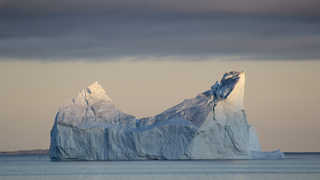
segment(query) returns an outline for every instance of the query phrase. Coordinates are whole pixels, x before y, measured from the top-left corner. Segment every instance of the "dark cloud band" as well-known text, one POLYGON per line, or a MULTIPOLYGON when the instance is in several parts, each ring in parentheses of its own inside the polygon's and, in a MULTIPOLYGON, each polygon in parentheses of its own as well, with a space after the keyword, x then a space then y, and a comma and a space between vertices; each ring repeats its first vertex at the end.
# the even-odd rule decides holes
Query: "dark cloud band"
POLYGON ((192 56, 199 57, 203 56, 224 57, 250 57, 254 59, 320 59, 320 22, 319 18, 303 17, 259 16, 245 15, 237 16, 222 14, 209 16, 180 16, 174 15, 149 17, 141 16, 134 17, 130 16, 46 16, 2 17, 0 27, 0 60, 19 59, 25 60, 34 59, 50 60, 55 59, 61 60, 92 59, 112 59, 120 57, 163 56, 192 56))
POLYGON ((198 1, 190 0, 110 0, 106 1, 98 0, 32 0, 0 0, 0 13, 15 14, 32 14, 36 15, 51 14, 90 14, 113 13, 117 12, 124 13, 152 13, 156 12, 161 13, 222 13, 245 13, 258 14, 297 15, 308 15, 319 16, 320 0, 237 0, 196 0, 198 1))

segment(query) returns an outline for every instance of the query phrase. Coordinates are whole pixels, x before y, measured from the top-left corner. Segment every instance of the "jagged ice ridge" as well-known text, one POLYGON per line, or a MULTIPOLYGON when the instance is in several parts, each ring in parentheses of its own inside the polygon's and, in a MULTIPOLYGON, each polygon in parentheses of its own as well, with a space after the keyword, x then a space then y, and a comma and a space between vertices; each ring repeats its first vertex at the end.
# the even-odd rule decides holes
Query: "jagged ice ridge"
POLYGON ((285 157, 279 150, 272 152, 262 152, 255 129, 248 124, 243 104, 245 84, 245 72, 230 72, 224 74, 221 80, 216 82, 209 90, 199 94, 194 98, 185 100, 179 104, 155 116, 138 119, 134 116, 122 112, 113 104, 111 99, 97 82, 80 91, 79 95, 69 104, 63 105, 56 114, 55 121, 51 133, 51 140, 49 153, 52 160, 144 160, 157 159, 166 160, 189 159, 276 159, 285 157))

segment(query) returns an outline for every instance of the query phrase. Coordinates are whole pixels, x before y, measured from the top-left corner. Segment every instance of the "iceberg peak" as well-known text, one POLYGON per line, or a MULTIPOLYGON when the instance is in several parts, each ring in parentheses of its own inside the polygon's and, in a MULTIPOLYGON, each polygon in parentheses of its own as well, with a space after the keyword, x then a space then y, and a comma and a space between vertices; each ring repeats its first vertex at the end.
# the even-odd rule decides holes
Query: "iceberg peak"
POLYGON ((106 92, 100 84, 96 81, 95 82, 89 85, 86 89, 87 92, 92 95, 104 95, 106 96, 111 100, 107 95, 106 92))
POLYGON ((96 90, 101 90, 102 89, 103 90, 102 86, 97 82, 99 81, 96 81, 94 82, 87 87, 89 89, 93 91, 96 90))
POLYGON ((95 82, 91 84, 86 88, 82 89, 79 93, 77 98, 73 99, 73 103, 78 104, 76 103, 85 104, 93 104, 98 101, 101 101, 112 102, 112 99, 108 96, 106 92, 100 84, 96 81, 95 82))
POLYGON ((242 72, 230 71, 232 72, 225 73, 220 81, 217 81, 211 88, 212 95, 214 95, 215 99, 214 99, 216 103, 219 101, 224 101, 231 105, 231 104, 238 107, 237 108, 243 109, 244 87, 245 89, 245 74, 246 73, 242 72))

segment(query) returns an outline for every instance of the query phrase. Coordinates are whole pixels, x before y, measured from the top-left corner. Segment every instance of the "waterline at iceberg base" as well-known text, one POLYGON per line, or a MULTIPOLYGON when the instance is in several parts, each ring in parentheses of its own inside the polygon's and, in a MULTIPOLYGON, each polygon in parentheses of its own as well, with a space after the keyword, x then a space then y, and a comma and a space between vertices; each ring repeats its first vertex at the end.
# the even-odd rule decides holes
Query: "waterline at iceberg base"
POLYGON ((216 82, 209 90, 199 94, 194 98, 185 100, 179 104, 155 116, 138 119, 134 116, 122 112, 113 104, 111 99, 97 82, 80 91, 79 95, 69 104, 63 105, 57 113, 53 127, 51 131, 50 156, 51 160, 176 160, 199 159, 279 159, 284 157, 283 153, 278 150, 273 152, 262 152, 255 129, 248 124, 243 104, 245 85, 245 72, 230 72, 224 74, 221 80, 216 82))

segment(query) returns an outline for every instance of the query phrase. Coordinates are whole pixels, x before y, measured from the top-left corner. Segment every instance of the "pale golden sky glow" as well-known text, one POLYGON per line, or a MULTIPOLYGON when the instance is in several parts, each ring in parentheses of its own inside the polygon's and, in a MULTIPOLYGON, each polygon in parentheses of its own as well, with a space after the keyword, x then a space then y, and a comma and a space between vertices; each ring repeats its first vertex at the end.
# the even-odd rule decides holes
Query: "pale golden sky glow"
POLYGON ((225 72, 230 70, 245 71, 247 80, 244 103, 247 111, 249 123, 256 127, 263 149, 268 150, 280 147, 282 151, 320 151, 318 140, 320 136, 320 124, 319 120, 320 114, 320 87, 319 83, 320 71, 320 62, 316 61, 199 61, 171 61, 176 58, 172 57, 159 61, 146 60, 140 61, 117 61, 89 63, 85 62, 55 62, 45 63, 33 61, 21 62, 10 62, 6 61, 0 62, 0 80, 1 86, 0 99, 0 151, 23 149, 47 148, 49 144, 49 134, 55 114, 59 106, 77 95, 78 91, 97 80, 104 88, 119 108, 126 112, 140 117, 154 115, 178 103, 186 98, 190 98, 207 89, 225 72))

